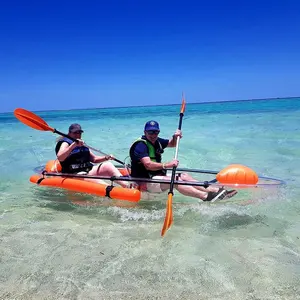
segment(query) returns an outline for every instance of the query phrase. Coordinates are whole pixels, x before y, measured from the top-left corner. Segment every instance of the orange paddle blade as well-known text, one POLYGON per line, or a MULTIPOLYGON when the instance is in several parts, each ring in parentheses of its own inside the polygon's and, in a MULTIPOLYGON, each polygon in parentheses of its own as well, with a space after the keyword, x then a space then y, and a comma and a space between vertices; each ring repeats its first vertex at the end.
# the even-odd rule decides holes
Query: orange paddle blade
POLYGON ((166 229, 168 229, 172 226, 173 222, 173 218, 172 205, 172 200, 168 203, 170 203, 169 206, 170 204, 169 212, 170 210, 170 215, 169 219, 168 228, 166 229))
POLYGON ((54 132, 54 129, 49 126, 43 119, 31 112, 21 108, 18 108, 14 110, 14 114, 17 119, 26 125, 35 129, 43 131, 50 131, 54 132))
POLYGON ((184 98, 183 97, 181 109, 180 113, 184 114, 183 113, 185 112, 186 102, 184 98))
POLYGON ((172 204, 172 201, 173 195, 170 193, 168 197, 167 203, 166 206, 166 213, 164 222, 163 227, 161 232, 161 236, 164 236, 165 232, 170 228, 173 222, 172 204))

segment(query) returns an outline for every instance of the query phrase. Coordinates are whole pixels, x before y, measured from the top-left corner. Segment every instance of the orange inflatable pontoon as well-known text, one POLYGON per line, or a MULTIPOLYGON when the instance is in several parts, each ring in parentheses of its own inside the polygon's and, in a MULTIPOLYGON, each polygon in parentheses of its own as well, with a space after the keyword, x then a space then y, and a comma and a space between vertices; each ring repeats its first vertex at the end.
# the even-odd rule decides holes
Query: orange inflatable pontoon
MULTIPOLYGON (((91 181, 91 179, 87 180, 83 178, 68 177, 58 176, 51 176, 40 174, 35 174, 30 177, 30 182, 40 185, 66 189, 72 191, 91 194, 103 197, 109 197, 113 199, 121 200, 125 200, 133 202, 138 202, 141 198, 141 192, 136 189, 124 188, 119 186, 115 186, 103 184, 91 181)), ((45 171, 51 173, 59 173, 61 170, 61 166, 57 160, 48 161, 45 167, 45 171)), ((120 171, 124 176, 127 172, 126 169, 120 169, 120 171)))

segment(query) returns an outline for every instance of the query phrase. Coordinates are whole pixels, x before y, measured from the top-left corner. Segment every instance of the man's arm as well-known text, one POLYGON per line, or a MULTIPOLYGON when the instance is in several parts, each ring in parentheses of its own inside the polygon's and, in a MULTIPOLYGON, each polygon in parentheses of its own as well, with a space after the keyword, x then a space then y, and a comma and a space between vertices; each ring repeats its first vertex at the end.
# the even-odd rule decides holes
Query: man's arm
POLYGON ((177 142, 177 137, 182 138, 182 131, 180 130, 178 128, 172 137, 169 141, 167 147, 175 147, 177 142))
POLYGON ((178 160, 174 160, 165 163, 161 162, 160 163, 151 161, 151 160, 148 153, 148 149, 145 143, 141 142, 136 145, 134 152, 134 155, 136 159, 137 159, 144 165, 147 170, 152 171, 163 170, 161 169, 171 168, 178 165, 178 160))
POLYGON ((178 160, 174 160, 174 158, 172 161, 164 163, 162 162, 160 163, 151 161, 150 157, 149 156, 141 159, 141 161, 147 170, 154 171, 160 170, 168 168, 172 168, 173 166, 177 166, 178 164, 178 160))

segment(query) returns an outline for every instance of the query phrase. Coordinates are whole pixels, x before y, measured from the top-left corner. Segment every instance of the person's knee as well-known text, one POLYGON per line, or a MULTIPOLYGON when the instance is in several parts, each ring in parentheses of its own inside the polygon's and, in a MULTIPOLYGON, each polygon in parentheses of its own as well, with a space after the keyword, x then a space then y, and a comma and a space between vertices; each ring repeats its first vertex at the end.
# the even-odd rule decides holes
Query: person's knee
POLYGON ((189 174, 185 173, 181 173, 179 177, 179 180, 188 181, 192 178, 191 177, 189 174))
POLYGON ((105 163, 103 163, 99 169, 99 173, 100 171, 103 172, 111 172, 113 169, 113 165, 109 162, 105 163))

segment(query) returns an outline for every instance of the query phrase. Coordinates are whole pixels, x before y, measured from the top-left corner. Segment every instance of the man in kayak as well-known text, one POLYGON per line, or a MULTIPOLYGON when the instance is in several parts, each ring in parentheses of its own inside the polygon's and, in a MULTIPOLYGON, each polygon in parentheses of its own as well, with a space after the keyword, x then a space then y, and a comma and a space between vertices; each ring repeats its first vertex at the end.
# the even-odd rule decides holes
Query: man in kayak
MULTIPOLYGON (((166 147, 175 147, 176 145, 177 137, 182 137, 182 133, 181 130, 177 130, 171 139, 165 139, 158 137, 160 130, 158 122, 151 120, 146 123, 144 129, 144 135, 133 143, 130 149, 131 167, 131 177, 170 180, 170 177, 165 174, 167 174, 166 169, 169 168, 178 167, 179 161, 174 159, 169 162, 162 162, 162 155, 166 147)), ((222 188, 217 188, 210 186, 208 188, 183 185, 175 185, 175 188, 184 195, 197 198, 206 201, 213 201, 230 198, 238 192, 234 190, 228 191, 222 188)), ((140 183, 140 189, 151 193, 159 193, 168 190, 170 186, 169 184, 153 183, 140 183)), ((182 173, 177 179, 181 181, 197 181, 190 174, 182 173)))
MULTIPOLYGON (((84 145, 84 142, 81 138, 83 132, 84 132, 79 124, 70 124, 68 135, 73 138, 77 140, 75 142, 65 137, 59 140, 56 145, 55 151, 58 159, 62 167, 62 173, 77 173, 100 176, 118 176, 116 177, 123 176, 116 167, 112 163, 107 161, 115 158, 111 155, 105 156, 97 156, 89 150, 89 148, 84 145), (95 166, 93 163, 99 164, 95 166)), ((121 181, 116 181, 123 187, 128 187, 128 183, 121 181)))

